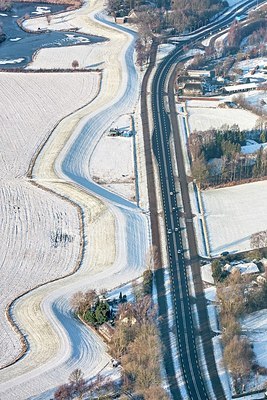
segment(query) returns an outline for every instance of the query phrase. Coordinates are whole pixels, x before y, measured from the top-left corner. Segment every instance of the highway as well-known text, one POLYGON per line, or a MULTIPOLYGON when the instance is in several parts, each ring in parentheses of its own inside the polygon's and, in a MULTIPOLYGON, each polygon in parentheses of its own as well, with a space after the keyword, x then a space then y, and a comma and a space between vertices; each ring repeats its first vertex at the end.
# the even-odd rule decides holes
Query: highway
MULTIPOLYGON (((170 76, 169 72, 183 54, 182 48, 184 44, 191 44, 209 34, 217 32, 231 23, 236 16, 242 14, 252 6, 257 5, 257 0, 245 2, 230 13, 221 17, 219 21, 197 30, 191 37, 178 44, 174 52, 167 57, 158 67, 153 79, 151 96, 154 128, 153 137, 153 149, 157 160, 160 179, 161 196, 163 205, 171 281, 172 300, 175 320, 177 344, 179 351, 179 358, 188 396, 191 400, 202 400, 214 398, 209 390, 201 369, 197 351, 196 341, 191 308, 187 274, 186 269, 189 261, 185 260, 180 219, 180 214, 177 201, 177 191, 182 189, 182 200, 189 202, 186 178, 183 166, 183 161, 179 160, 178 167, 180 184, 178 188, 175 183, 169 139, 174 127, 177 136, 179 127, 172 122, 176 115, 169 116, 166 110, 166 103, 169 99, 167 89, 170 76)), ((211 382, 216 399, 226 399, 217 371, 214 356, 208 358, 209 366, 209 371, 213 371, 211 382)), ((190 208, 190 204, 183 204, 184 210, 188 210, 186 223, 188 232, 188 226, 191 226, 191 235, 194 236, 190 208)), ((177 386, 172 388, 170 383, 170 389, 174 399, 182 399, 181 393, 177 392, 177 386)), ((189 242, 190 258, 197 258, 195 246, 190 247, 191 240, 189 242)), ((208 327, 208 317, 206 309, 202 316, 202 323, 208 327)), ((176 155, 181 156, 176 145, 176 155)), ((212 350, 210 334, 209 341, 212 350)), ((160 293, 163 289, 158 287, 160 293)), ((175 88, 171 87, 172 93, 175 88)))

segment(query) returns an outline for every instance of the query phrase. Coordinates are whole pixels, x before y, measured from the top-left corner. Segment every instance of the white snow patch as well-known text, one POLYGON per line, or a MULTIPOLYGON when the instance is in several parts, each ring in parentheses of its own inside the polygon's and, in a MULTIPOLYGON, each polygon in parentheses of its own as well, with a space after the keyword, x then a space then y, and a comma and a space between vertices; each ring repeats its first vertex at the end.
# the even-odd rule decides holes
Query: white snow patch
POLYGON ((205 282, 212 284, 214 284, 214 278, 212 277, 212 273, 211 264, 209 263, 202 266, 201 267, 201 272, 202 280, 205 282))
POLYGON ((30 14, 41 15, 45 14, 50 13, 50 8, 45 6, 37 6, 36 9, 36 11, 34 11, 30 14))
POLYGON ((210 286, 212 287, 205 288, 204 291, 206 299, 212 302, 216 302, 217 301, 216 288, 215 286, 210 286))
POLYGON ((211 128, 219 128, 223 125, 227 124, 230 126, 235 123, 239 126, 241 130, 246 129, 252 129, 255 127, 258 117, 250 112, 245 110, 239 109, 234 109, 212 108, 211 107, 205 108, 196 108, 188 107, 189 115, 189 119, 190 131, 192 132, 195 130, 199 131, 203 131, 207 130, 211 128))
POLYGON ((223 356, 222 345, 220 336, 217 335, 212 338, 214 354, 216 362, 218 373, 223 386, 226 397, 227 400, 231 400, 232 398, 231 385, 230 377, 224 365, 223 356))
MULTIPOLYGON (((94 180, 94 181, 127 198, 131 201, 135 199, 135 181, 134 166, 133 143, 133 137, 114 137, 108 136, 109 132, 105 132, 107 133, 100 139, 92 156, 90 162, 90 174, 94 180)), ((112 126, 128 132, 131 131, 131 124, 130 115, 124 115, 114 122, 112 126)))
POLYGON ((0 60, 0 65, 13 64, 17 64, 21 63, 24 59, 25 58, 20 58, 11 60, 4 59, 0 60))
POLYGON ((267 229, 267 181, 261 181, 224 188, 206 190, 201 193, 203 201, 211 251, 212 255, 217 255, 224 251, 235 252, 245 251, 250 249, 250 238, 253 233, 267 229))
POLYGON ((158 62, 161 61, 167 56, 174 50, 176 46, 172 44, 167 44, 168 43, 164 44, 160 44, 158 47, 157 56, 157 60, 158 62))
POLYGON ((245 332, 253 346, 253 350, 256 355, 256 360, 259 365, 267 368, 267 308, 250 314, 241 320, 242 328, 245 332))
POLYGON ((250 154, 255 153, 262 148, 265 151, 267 147, 267 143, 258 143, 252 140, 248 140, 246 145, 241 147, 241 152, 244 154, 250 154))

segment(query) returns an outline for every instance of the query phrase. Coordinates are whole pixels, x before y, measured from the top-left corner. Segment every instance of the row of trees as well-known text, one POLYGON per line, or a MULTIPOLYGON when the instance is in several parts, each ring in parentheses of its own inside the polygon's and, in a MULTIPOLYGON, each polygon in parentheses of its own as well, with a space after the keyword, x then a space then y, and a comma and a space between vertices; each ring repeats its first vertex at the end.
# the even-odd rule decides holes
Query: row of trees
MULTIPOLYGON (((212 265, 213 275, 218 285, 217 290, 217 294, 220 304, 220 318, 222 329, 222 339, 224 346, 224 361, 231 373, 233 378, 235 388, 238 393, 241 389, 243 384, 245 384, 252 370, 263 375, 267 374, 266 369, 256 364, 253 350, 247 338, 242 331, 239 320, 244 315, 267 307, 267 283, 257 286, 252 288, 250 284, 251 278, 247 275, 241 275, 239 271, 235 270, 223 277, 222 263, 218 260, 213 260, 212 265)), ((258 232, 260 237, 266 236, 266 232, 258 232)))
POLYGON ((173 0, 171 3, 171 12, 169 16, 169 22, 178 32, 182 32, 186 30, 190 30, 192 27, 196 27, 205 22, 210 18, 228 6, 227 1, 217 0, 201 0, 203 1, 195 0, 173 0))
MULTIPOLYGON (((263 102, 257 105, 251 104, 248 100, 243 94, 240 94, 233 97, 233 101, 237 104, 242 108, 250 111, 259 116, 259 117, 256 124, 256 128, 262 131, 260 138, 259 136, 259 141, 263 143, 266 142, 267 136, 267 123, 266 112, 263 107, 265 105, 265 101, 263 99, 263 102)), ((267 88, 265 84, 258 88, 266 92, 267 88)))
POLYGON ((160 387, 161 380, 159 364, 160 364, 160 343, 157 328, 155 322, 155 310, 153 309, 150 296, 145 296, 133 303, 128 303, 121 306, 118 318, 116 322, 114 335, 110 344, 110 351, 113 357, 121 361, 123 377, 123 389, 140 396, 145 400, 167 400, 167 396, 164 390, 160 387))
MULTIPOLYGON (((228 6, 228 2, 224 0, 202 0, 201 2, 198 0, 158 0, 154 2, 154 5, 147 6, 147 2, 143 0, 108 0, 108 6, 107 4, 108 11, 111 15, 122 16, 127 16, 132 9, 140 12, 144 11, 144 13, 156 11, 160 17, 157 21, 160 25, 160 29, 167 27, 165 26, 173 27, 176 31, 180 32, 191 29, 194 25, 196 27, 205 22, 210 18, 228 6)), ((138 19, 141 23, 146 14, 138 14, 138 19)))
POLYGON ((217 295, 220 302, 220 317, 222 328, 222 339, 224 346, 224 361, 226 365, 231 372, 233 379, 235 389, 238 393, 248 378, 253 366, 254 358, 254 354, 250 344, 247 338, 241 335, 242 333, 241 327, 238 319, 244 314, 245 310, 244 292, 245 286, 244 278, 241 276, 239 271, 233 271, 225 281, 218 286, 217 291, 217 295))
POLYGON ((244 180, 244 179, 259 178, 267 176, 267 154, 261 146, 256 155, 252 158, 250 154, 241 154, 241 146, 246 145, 246 138, 254 137, 261 141, 266 140, 266 131, 257 132, 241 131, 238 126, 234 125, 232 127, 224 126, 219 129, 212 129, 205 131, 198 132, 196 131, 191 134, 189 140, 189 147, 192 163, 192 173, 194 178, 202 188, 209 186, 244 180), (217 159, 216 165, 210 163, 212 159, 217 159))

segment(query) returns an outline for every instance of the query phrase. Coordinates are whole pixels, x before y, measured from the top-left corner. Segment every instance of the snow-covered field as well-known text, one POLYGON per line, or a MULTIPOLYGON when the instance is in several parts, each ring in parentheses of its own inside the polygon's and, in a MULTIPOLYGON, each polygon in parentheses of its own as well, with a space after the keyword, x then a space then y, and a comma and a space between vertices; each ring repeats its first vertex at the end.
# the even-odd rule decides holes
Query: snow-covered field
POLYGON ((253 350, 256 355, 256 360, 259 365, 267 368, 267 309, 261 310, 248 315, 242 321, 242 328, 246 333, 250 341, 253 345, 253 350))
MULTIPOLYGON (((94 181, 132 201, 136 200, 135 191, 134 155, 133 143, 134 137, 113 137, 109 136, 107 131, 103 138, 99 141, 91 158, 90 163, 90 173, 94 181)), ((112 123, 112 126, 121 129, 126 129, 127 131, 131 131, 131 115, 127 115, 122 117, 112 123)))
POLYGON ((236 124, 242 129, 251 129, 255 127, 258 116, 255 115, 248 111, 239 109, 229 109, 217 108, 220 102, 212 101, 208 102, 208 101, 203 100, 203 106, 201 101, 197 100, 193 100, 189 102, 187 109, 189 113, 189 123, 190 131, 193 132, 194 130, 203 131, 207 130, 211 128, 219 128, 223 125, 227 124, 231 126, 231 125, 236 124))
POLYGON ((60 74, 54 73, 8 73, 2 72, 0 75, 0 88, 2 99, 0 110, 1 142, 0 179, 14 179, 25 175, 32 158, 38 148, 43 142, 57 123, 65 116, 91 101, 96 95, 98 91, 100 82, 100 77, 99 73, 67 73, 60 74))
POLYGON ((57 126, 39 156, 33 170, 34 179, 45 187, 73 200, 81 207, 85 242, 82 261, 79 271, 71 277, 41 287, 17 301, 12 311, 16 321, 27 337, 29 350, 25 357, 12 366, 0 372, 0 399, 50 399, 56 386, 67 381, 70 373, 77 367, 83 370, 87 378, 95 376, 109 361, 105 346, 95 334, 73 319, 69 306, 69 299, 74 292, 92 287, 112 289, 113 287, 140 276, 145 266, 145 257, 149 244, 149 227, 148 218, 132 203, 106 190, 93 182, 90 173, 90 159, 101 136, 118 115, 132 113, 138 99, 139 79, 133 63, 133 54, 134 44, 132 35, 114 29, 112 24, 108 27, 103 27, 103 23, 94 21, 89 26, 88 13, 98 11, 103 5, 98 2, 86 2, 82 9, 77 11, 81 24, 86 24, 87 29, 109 37, 111 42, 105 44, 107 58, 103 52, 104 46, 100 46, 101 59, 106 61, 100 93, 94 102, 61 121, 57 126))
POLYGON ((267 58, 265 57, 260 57, 258 58, 250 59, 237 62, 234 66, 235 68, 239 68, 243 70, 243 73, 247 73, 258 65, 259 67, 263 67, 267 65, 267 58))
MULTIPOLYGON (((108 60, 106 57, 106 48, 108 44, 106 41, 101 43, 92 44, 86 45, 78 45, 70 47, 69 46, 65 47, 49 48, 40 49, 34 56, 33 62, 29 64, 28 69, 39 69, 44 68, 51 69, 58 68, 56 69, 72 68, 72 64, 73 60, 77 60, 79 64, 79 68, 98 69, 104 69, 108 60), (103 46, 103 53, 101 50, 103 46)), ((110 49, 110 53, 112 53, 112 49, 110 49)))
POLYGON ((34 74, 0 73, 0 80, 1 93, 3 100, 0 115, 1 135, 1 158, 0 162, 1 198, 1 217, 0 230, 2 239, 0 256, 1 272, 1 317, 0 330, 1 334, 0 353, 0 366, 5 365, 13 360, 21 351, 21 345, 18 338, 4 316, 5 308, 16 297, 26 291, 42 283, 72 272, 77 265, 80 248, 80 225, 77 210, 73 205, 33 185, 24 178, 27 172, 31 160, 39 146, 44 141, 60 118, 89 102, 97 93, 99 82, 98 74, 83 75, 79 74, 75 77, 71 74, 34 74), (53 245, 52 239, 59 238, 61 233, 68 236, 57 246, 53 245))
POLYGON ((77 211, 72 205, 55 196, 36 187, 27 182, 14 180, 6 182, 2 180, 0 189, 1 215, 0 229, 2 238, 0 248, 1 280, 0 330, 1 334, 0 350, 1 358, 1 366, 5 365, 13 360, 22 350, 18 338, 4 316, 7 305, 11 303, 14 298, 26 291, 38 285, 65 275, 73 271, 78 265, 80 242, 79 221, 77 211), (64 235, 60 242, 60 234, 64 235))
POLYGON ((260 182, 255 182, 226 188, 212 189, 206 190, 201 192, 207 226, 210 245, 212 255, 217 255, 224 251, 228 251, 233 253, 250 249, 250 236, 256 232, 267 229, 267 180, 260 182))

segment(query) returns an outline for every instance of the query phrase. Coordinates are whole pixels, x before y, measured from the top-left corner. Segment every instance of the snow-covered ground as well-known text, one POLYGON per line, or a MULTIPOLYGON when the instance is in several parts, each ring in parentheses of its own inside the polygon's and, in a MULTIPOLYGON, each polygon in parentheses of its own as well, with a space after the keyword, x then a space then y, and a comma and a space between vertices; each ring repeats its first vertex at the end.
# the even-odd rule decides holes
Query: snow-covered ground
POLYGON ((245 93, 244 92, 244 96, 249 103, 254 106, 259 107, 265 114, 267 111, 267 94, 266 92, 261 90, 256 90, 258 91, 252 91, 245 93))
POLYGON ((242 330, 244 330, 250 341, 253 345, 253 350, 256 355, 256 360, 259 365, 267 368, 267 309, 261 310, 248 315, 241 321, 242 326, 242 330))
MULTIPOLYGON (((43 69, 41 68, 51 69, 58 68, 56 69, 72 68, 72 64, 73 60, 77 60, 79 64, 79 68, 96 69, 104 69, 108 60, 106 51, 108 43, 103 41, 102 43, 98 43, 86 45, 78 45, 70 47, 69 46, 65 47, 49 48, 40 49, 34 56, 33 62, 28 65, 27 69, 43 69)), ((112 53, 112 48, 110 48, 110 56, 112 53)))
POLYGON ((69 202, 64 201, 48 192, 40 189, 29 182, 25 178, 31 160, 40 145, 47 137, 55 125, 62 117, 89 102, 97 93, 99 82, 99 74, 81 75, 63 74, 59 76, 55 74, 34 74, 0 73, 0 87, 3 100, 0 113, 1 137, 0 179, 1 183, 0 195, 1 199, 1 217, 0 230, 2 239, 0 256, 1 272, 1 286, 0 331, 1 335, 0 352, 0 366, 5 365, 13 360, 21 352, 21 345, 17 336, 4 316, 6 307, 15 297, 40 284, 72 272, 77 265, 80 248, 80 224, 76 208, 69 202), (66 243, 62 241, 56 248, 53 244, 52 238, 59 237, 61 233, 68 235, 66 243))
POLYGON ((172 44, 170 44, 164 43, 166 44, 161 44, 158 46, 157 57, 157 62, 159 62, 161 61, 174 50, 176 46, 172 44))
POLYGON ((267 143, 257 143, 256 141, 252 140, 248 140, 246 144, 246 145, 241 147, 241 152, 244 154, 252 154, 256 152, 262 148, 264 152, 265 150, 266 152, 267 144, 267 143))
POLYGON ((243 71, 243 73, 247 73, 251 70, 258 66, 261 68, 262 68, 267 65, 267 57, 261 57, 257 58, 249 59, 237 62, 234 66, 236 68, 242 69, 243 71))
POLYGON ((232 187, 204 190, 201 194, 203 202, 211 251, 211 255, 217 255, 224 251, 228 251, 233 253, 250 249, 250 238, 253 233, 267 229, 267 181, 263 181, 239 185, 232 187))
POLYGON ((44 141, 57 123, 65 116, 91 101, 98 93, 101 77, 99 73, 63 73, 59 74, 55 73, 9 73, 1 72, 0 77, 0 87, 2 99, 0 116, 1 136, 1 158, 0 179, 14 179, 20 177, 25 176, 32 158, 38 148, 44 141))
MULTIPOLYGON (((90 173, 94 181, 132 201, 135 201, 136 197, 134 163, 134 148, 133 143, 134 137, 110 137, 107 131, 103 138, 98 143, 90 161, 90 173)), ((112 123, 112 127, 132 131, 131 115, 127 115, 121 117, 112 123)))
POLYGON ((1 356, 1 366, 10 362, 22 351, 19 339, 4 316, 6 307, 11 303, 14 298, 26 291, 38 285, 70 273, 78 266, 80 243, 79 221, 77 211, 72 205, 63 200, 24 181, 13 180, 11 181, 1 181, 0 197, 1 209, 1 218, 0 229, 2 238, 0 248, 1 280, 0 330, 1 334, 0 352, 1 356), (65 239, 60 240, 60 234, 65 235, 65 239))
MULTIPOLYGON (((107 35, 110 39, 107 48, 107 58, 103 52, 103 47, 99 48, 105 63, 100 94, 94 102, 66 118, 59 123, 37 159, 33 171, 33 177, 43 186, 76 202, 82 211, 83 233, 85 244, 79 271, 72 276, 37 289, 17 301, 12 310, 12 314, 27 337, 29 351, 19 362, 0 372, 0 391, 1 399, 46 399, 51 397, 56 386, 67 381, 70 373, 77 367, 83 370, 87 378, 95 376, 109 361, 105 346, 95 334, 73 319, 69 306, 69 299, 74 292, 92 287, 112 289, 113 287, 140 276, 145 266, 145 256, 149 243, 149 228, 148 217, 132 203, 106 190, 92 181, 90 170, 90 160, 96 144, 111 122, 120 114, 132 113, 138 98, 139 81, 133 61, 134 40, 132 35, 125 31, 125 27, 104 27, 102 22, 91 21, 88 29, 98 34, 107 35)), ((87 13, 96 12, 103 6, 98 2, 83 5, 83 13, 77 11, 79 22, 88 24, 87 13)))
POLYGON ((211 128, 219 128, 223 125, 227 124, 231 126, 231 125, 236 124, 242 129, 251 129, 255 127, 258 116, 255 115, 248 111, 240 109, 231 109, 217 108, 220 102, 212 101, 207 101, 203 100, 203 105, 201 100, 191 100, 188 105, 187 109, 189 113, 189 123, 190 131, 193 132, 194 130, 203 131, 207 130, 211 128))

